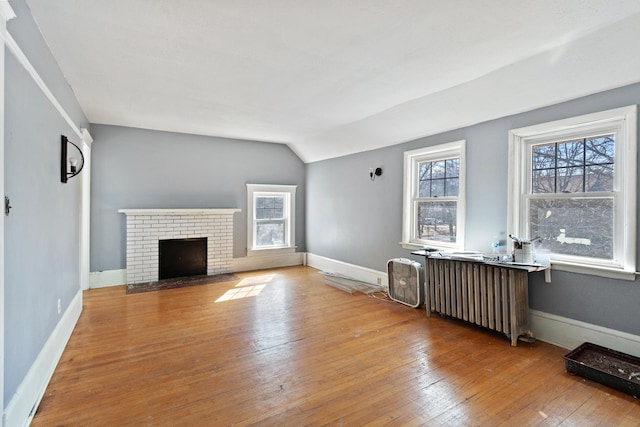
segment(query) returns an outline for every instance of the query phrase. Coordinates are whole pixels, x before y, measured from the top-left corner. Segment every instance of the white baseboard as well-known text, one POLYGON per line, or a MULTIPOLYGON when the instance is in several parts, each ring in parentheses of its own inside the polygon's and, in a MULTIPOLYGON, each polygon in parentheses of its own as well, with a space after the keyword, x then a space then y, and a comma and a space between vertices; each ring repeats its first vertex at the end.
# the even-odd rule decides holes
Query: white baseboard
POLYGON ((285 253, 274 255, 270 255, 250 256, 238 258, 233 258, 232 263, 232 271, 236 272, 260 270, 264 269, 300 265, 305 265, 305 253, 301 252, 296 252, 294 253, 285 253))
POLYGON ((339 261, 313 254, 307 252, 307 265, 314 268, 324 271, 341 274, 363 282, 382 285, 386 290, 388 287, 388 277, 387 273, 339 261))
POLYGON ((573 349, 585 342, 589 342, 636 356, 640 356, 640 336, 631 334, 547 313, 529 309, 529 325, 536 339, 568 349, 573 349))
MULTIPOLYGON (((232 259, 232 271, 237 272, 259 270, 271 268, 284 267, 305 264, 305 253, 300 252, 298 253, 289 253, 274 255, 265 255, 236 258, 232 259)), ((120 269, 116 270, 112 270, 93 272, 89 273, 89 288, 93 289, 126 284, 126 269, 120 269)))
MULTIPOLYGON (((574 349, 584 342, 589 342, 636 356, 640 356, 640 336, 627 333, 552 314, 529 309, 529 326, 538 341, 543 341, 567 349, 574 349)), ((376 284, 379 277, 383 285, 388 286, 388 277, 386 273, 308 253, 307 258, 307 265, 320 270, 342 274, 369 283, 376 284)))
POLYGON ((95 272, 89 272, 89 288, 92 289, 126 284, 126 269, 120 269, 116 270, 112 270, 95 272))
POLYGON ((7 405, 4 416, 4 427, 24 427, 29 425, 42 398, 53 373, 82 311, 82 291, 79 291, 61 317, 59 322, 42 349, 16 392, 7 405))

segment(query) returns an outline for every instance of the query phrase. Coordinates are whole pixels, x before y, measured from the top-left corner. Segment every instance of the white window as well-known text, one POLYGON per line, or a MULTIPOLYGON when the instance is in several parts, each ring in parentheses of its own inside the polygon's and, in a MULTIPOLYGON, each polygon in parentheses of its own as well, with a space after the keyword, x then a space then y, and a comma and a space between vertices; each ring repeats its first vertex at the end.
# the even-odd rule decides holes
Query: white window
POLYGON ((464 249, 464 239, 465 163, 465 140, 404 152, 404 193, 403 236, 402 243, 404 247, 411 248, 426 246, 447 249, 464 249))
POLYGON ((285 250, 292 251, 295 247, 295 203, 296 185, 273 185, 247 184, 248 206, 248 252, 250 256, 252 251, 275 250, 285 250))
POLYGON ((541 238, 541 247, 550 249, 554 268, 613 277, 633 279, 635 270, 636 220, 636 171, 637 107, 632 106, 523 128, 510 131, 509 198, 509 232, 525 239, 541 238))

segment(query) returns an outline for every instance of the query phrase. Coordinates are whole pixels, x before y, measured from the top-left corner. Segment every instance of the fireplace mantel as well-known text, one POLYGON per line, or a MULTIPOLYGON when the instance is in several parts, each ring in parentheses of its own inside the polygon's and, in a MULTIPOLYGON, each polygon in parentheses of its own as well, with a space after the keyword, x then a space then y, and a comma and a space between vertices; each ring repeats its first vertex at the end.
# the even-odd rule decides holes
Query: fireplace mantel
POLYGON ((127 215, 206 215, 210 214, 217 215, 221 215, 230 214, 241 211, 240 209, 230 208, 203 208, 181 209, 170 209, 119 209, 118 212, 127 215))

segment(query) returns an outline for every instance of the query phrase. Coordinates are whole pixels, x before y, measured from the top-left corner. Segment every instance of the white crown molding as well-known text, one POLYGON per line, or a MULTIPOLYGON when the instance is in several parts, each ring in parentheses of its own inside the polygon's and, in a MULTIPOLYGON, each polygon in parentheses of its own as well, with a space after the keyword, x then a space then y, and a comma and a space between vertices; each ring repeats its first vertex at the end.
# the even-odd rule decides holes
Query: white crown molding
POLYGON ((16 17, 16 15, 11 6, 8 0, 0 0, 0 18, 6 22, 7 21, 16 17))
POLYGON ((88 146, 90 147, 94 140, 92 136, 90 135, 89 131, 85 128, 80 128, 81 138, 84 143, 88 146))
POLYGON ((241 209, 231 208, 206 208, 184 209, 170 209, 119 209, 118 212, 127 215, 146 215, 144 216, 153 215, 209 215, 213 214, 218 215, 227 215, 242 211, 241 209))
POLYGON ((9 50, 32 78, 37 85, 49 100, 61 116, 67 123, 79 139, 84 139, 88 133, 88 132, 83 133, 80 128, 76 125, 63 107, 48 87, 35 68, 18 45, 9 32, 7 32, 5 42, 6 46, 9 50))

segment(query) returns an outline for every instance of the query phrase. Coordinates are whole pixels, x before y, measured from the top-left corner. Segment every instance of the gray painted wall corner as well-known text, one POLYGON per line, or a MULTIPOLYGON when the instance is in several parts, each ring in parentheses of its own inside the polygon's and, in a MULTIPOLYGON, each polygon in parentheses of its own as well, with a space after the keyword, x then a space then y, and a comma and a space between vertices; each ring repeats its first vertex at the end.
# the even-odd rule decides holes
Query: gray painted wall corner
MULTIPOLYGON (((403 172, 403 153, 408 150, 466 139, 467 176, 466 221, 466 249, 489 252, 494 237, 506 234, 507 216, 508 149, 508 131, 512 129, 640 103, 640 84, 634 84, 543 108, 486 122, 390 147, 349 156, 307 164, 307 252, 383 272, 387 260, 396 257, 410 257, 410 251, 401 247, 403 172), (368 167, 382 166, 385 172, 381 179, 371 182, 367 175, 368 167)), ((637 318, 640 289, 635 281, 616 280, 581 274, 554 271, 552 283, 546 285, 542 279, 533 274, 530 289, 530 305, 533 309, 640 336, 640 323, 637 318)))
POLYGON ((300 252, 305 252, 305 164, 285 145, 103 125, 92 125, 93 145, 92 149, 91 230, 91 272, 126 269, 126 244, 124 215, 117 213, 120 208, 240 208, 242 212, 234 214, 234 258, 246 257, 247 227, 246 183, 298 185, 296 196, 296 244, 300 252))

